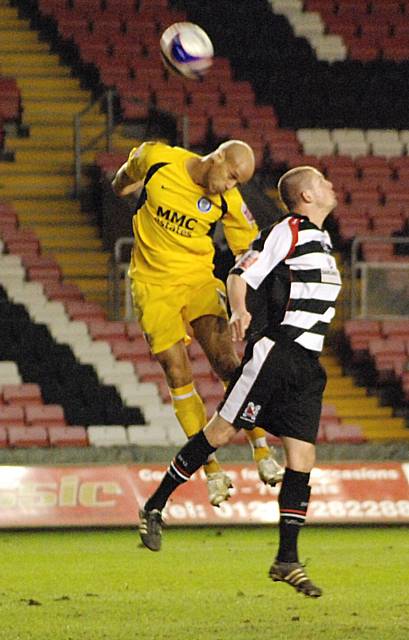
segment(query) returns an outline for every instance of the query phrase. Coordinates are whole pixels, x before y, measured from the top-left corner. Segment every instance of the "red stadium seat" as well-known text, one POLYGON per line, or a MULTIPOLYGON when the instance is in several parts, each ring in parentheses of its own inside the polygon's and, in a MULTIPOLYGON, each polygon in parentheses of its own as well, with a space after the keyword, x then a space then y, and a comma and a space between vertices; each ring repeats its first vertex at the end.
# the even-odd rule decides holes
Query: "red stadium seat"
POLYGON ((78 286, 74 284, 70 283, 56 282, 49 282, 44 284, 44 292, 47 298, 52 301, 80 300, 84 297, 82 292, 78 286))
POLYGON ((214 375, 212 371, 211 367, 206 357, 202 358, 197 358, 191 362, 192 371, 194 380, 200 378, 204 378, 208 380, 214 380, 214 375))
POLYGON ((38 384, 30 383, 18 385, 4 385, 2 392, 3 399, 6 404, 16 406, 26 406, 27 404, 34 405, 42 405, 43 403, 40 386, 38 384))
POLYGON ((51 255, 38 255, 22 255, 22 264, 26 269, 30 279, 37 279, 33 276, 43 275, 54 276, 59 279, 62 275, 61 270, 55 258, 51 255))
POLYGON ((345 443, 356 444, 365 442, 366 439, 361 427, 359 425, 339 423, 341 424, 332 423, 325 426, 325 438, 328 443, 345 443))
POLYGON ((88 330, 93 340, 115 340, 122 339, 122 341, 126 341, 127 330, 126 323, 121 321, 101 321, 97 320, 88 322, 88 330))
POLYGON ((56 426, 50 426, 48 429, 48 433, 50 446, 57 447, 84 447, 88 446, 87 430, 81 426, 64 426, 60 427, 56 426))
POLYGON ((143 382, 158 382, 164 379, 164 375, 163 370, 158 362, 150 358, 148 359, 142 359, 140 356, 134 363, 135 368, 138 378, 143 382))
POLYGON ((40 406, 28 406, 25 408, 26 422, 28 425, 37 426, 43 426, 48 424, 64 426, 66 423, 63 408, 58 405, 44 405, 40 406))
POLYGON ((382 334, 386 337, 393 337, 398 338, 409 339, 409 320, 405 319, 406 320, 384 320, 381 325, 382 329, 382 334))
POLYGON ((346 335, 350 337, 354 336, 358 336, 362 335, 372 337, 380 337, 380 325, 379 321, 369 320, 364 320, 357 319, 353 320, 349 320, 345 321, 344 326, 344 331, 346 335))
POLYGON ((205 355, 202 348, 197 340, 193 339, 191 343, 188 347, 189 357, 192 359, 200 358, 199 359, 205 358, 205 355))
POLYGON ((85 321, 89 320, 91 321, 99 319, 102 320, 106 320, 106 312, 99 304, 90 302, 82 301, 78 301, 74 300, 65 302, 65 308, 68 314, 72 320, 83 320, 85 321))
POLYGON ((126 332, 127 336, 131 339, 134 339, 143 335, 142 331, 139 325, 135 320, 134 322, 130 322, 125 324, 126 328, 126 332))
POLYGON ((48 447, 48 436, 46 428, 43 426, 35 426, 25 427, 11 426, 7 428, 8 434, 9 446, 15 448, 42 447, 48 447))
POLYGON ((25 417, 24 408, 21 406, 4 405, 0 407, 0 426, 25 426, 25 417))
POLYGON ((95 160, 96 165, 104 172, 110 172, 115 173, 119 168, 127 159, 127 155, 122 152, 119 153, 101 152, 96 155, 95 160))
POLYGON ((196 383, 197 389, 200 395, 206 403, 208 399, 215 398, 220 401, 222 399, 224 392, 221 382, 208 379, 199 378, 196 383))
POLYGON ((93 15, 91 16, 98 15, 101 11, 101 0, 73 0, 73 10, 76 14, 87 15, 93 15))
POLYGON ((369 353, 373 356, 380 353, 385 354, 392 355, 404 353, 406 352, 405 340, 401 338, 390 337, 386 338, 374 338, 369 341, 369 353))
POLYGON ((333 417, 337 418, 337 411, 335 405, 325 403, 322 405, 321 418, 333 417))
POLYGON ((149 347, 144 338, 137 338, 132 341, 125 339, 115 341, 112 346, 112 353, 117 360, 132 361, 137 362, 140 356, 150 357, 150 352, 149 347))
POLYGON ((0 426, 0 448, 7 448, 8 446, 8 435, 7 428, 3 426, 0 426))

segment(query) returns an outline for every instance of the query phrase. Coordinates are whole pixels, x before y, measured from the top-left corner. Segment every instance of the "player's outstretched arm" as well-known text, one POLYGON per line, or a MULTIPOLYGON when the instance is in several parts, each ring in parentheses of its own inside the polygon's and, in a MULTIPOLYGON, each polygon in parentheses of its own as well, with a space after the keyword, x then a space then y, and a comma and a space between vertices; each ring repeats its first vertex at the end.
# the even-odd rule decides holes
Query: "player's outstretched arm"
POLYGON ((117 172, 111 184, 114 191, 119 197, 124 197, 139 190, 144 182, 142 181, 135 181, 128 175, 126 171, 126 167, 127 163, 124 163, 117 172))

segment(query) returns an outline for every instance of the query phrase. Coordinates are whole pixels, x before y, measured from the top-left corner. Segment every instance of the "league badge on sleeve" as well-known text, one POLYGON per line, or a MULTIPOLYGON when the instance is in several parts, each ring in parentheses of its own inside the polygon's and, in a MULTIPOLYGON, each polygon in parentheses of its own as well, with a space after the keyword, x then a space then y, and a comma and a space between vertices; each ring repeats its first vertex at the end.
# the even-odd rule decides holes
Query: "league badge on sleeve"
POLYGON ((249 223, 254 223, 255 221, 252 213, 245 202, 243 201, 241 208, 243 214, 249 223))

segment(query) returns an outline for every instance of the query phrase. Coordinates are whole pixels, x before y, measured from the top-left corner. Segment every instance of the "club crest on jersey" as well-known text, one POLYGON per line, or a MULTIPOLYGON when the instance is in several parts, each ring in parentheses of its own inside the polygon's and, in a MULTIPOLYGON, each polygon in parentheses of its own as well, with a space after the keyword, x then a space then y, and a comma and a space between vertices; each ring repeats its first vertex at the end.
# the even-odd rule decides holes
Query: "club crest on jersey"
POLYGON ((209 212, 212 206, 212 202, 207 198, 206 197, 202 197, 198 200, 197 205, 198 209, 203 213, 205 213, 209 212))
POLYGON ((241 419, 245 420, 254 424, 256 420, 258 414, 261 408, 261 405, 257 405, 252 402, 249 402, 245 408, 241 416, 241 419))

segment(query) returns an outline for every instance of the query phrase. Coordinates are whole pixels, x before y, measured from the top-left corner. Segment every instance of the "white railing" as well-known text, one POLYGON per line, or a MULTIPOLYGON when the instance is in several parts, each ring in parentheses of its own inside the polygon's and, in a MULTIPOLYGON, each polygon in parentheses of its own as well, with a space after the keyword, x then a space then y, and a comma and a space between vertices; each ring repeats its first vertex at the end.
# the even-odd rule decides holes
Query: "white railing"
POLYGON ((352 243, 351 252, 351 280, 350 313, 351 318, 379 319, 396 318, 409 316, 409 254, 395 260, 368 260, 364 261, 359 258, 363 243, 390 244, 405 246, 409 246, 409 237, 373 236, 357 236, 352 243))

